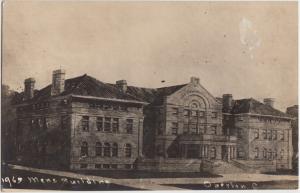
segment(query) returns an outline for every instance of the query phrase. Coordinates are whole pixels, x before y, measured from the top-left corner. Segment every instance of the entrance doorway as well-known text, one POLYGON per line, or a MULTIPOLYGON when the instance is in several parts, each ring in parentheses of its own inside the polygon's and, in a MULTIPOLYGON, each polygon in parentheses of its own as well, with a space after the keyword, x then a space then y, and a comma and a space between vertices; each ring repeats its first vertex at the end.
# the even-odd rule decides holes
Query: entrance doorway
POLYGON ((228 149, 226 145, 222 145, 221 148, 222 146, 222 160, 223 160, 227 161, 228 159, 228 149))
POLYGON ((187 145, 187 158, 199 158, 199 145, 193 144, 189 144, 191 145, 187 145))

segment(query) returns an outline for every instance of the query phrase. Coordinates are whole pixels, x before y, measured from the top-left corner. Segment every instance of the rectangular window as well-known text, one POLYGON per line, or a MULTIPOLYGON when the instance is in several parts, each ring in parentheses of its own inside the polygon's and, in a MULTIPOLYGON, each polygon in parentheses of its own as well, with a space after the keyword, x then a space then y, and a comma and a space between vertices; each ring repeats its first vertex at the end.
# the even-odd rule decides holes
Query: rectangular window
POLYGON ((259 156, 259 148, 255 148, 255 158, 258 158, 259 156))
POLYGON ((271 130, 267 130, 267 136, 268 140, 272 140, 272 131, 271 130))
POLYGON ((242 130, 243 129, 239 128, 237 130, 237 138, 241 139, 242 137, 242 130))
POLYGON ((111 132, 111 118, 109 117, 105 117, 104 127, 104 131, 107 132, 111 132))
POLYGON ((89 131, 89 117, 87 116, 83 116, 82 119, 81 123, 82 129, 82 131, 89 131))
POLYGON ((178 133, 178 123, 174 123, 176 122, 172 123, 172 135, 177 135, 178 133))
POLYGON ((103 108, 103 104, 95 104, 95 107, 99 109, 102 109, 103 108))
POLYGON ((272 151, 273 150, 269 149, 268 154, 268 159, 271 160, 272 160, 272 151))
POLYGON ((119 129, 119 119, 117 118, 113 118, 112 129, 114 133, 117 133, 119 129))
POLYGON ((204 115, 204 111, 199 111, 199 117, 202 118, 203 118, 205 114, 204 115))
POLYGON ((117 111, 118 109, 119 111, 119 106, 117 105, 113 105, 113 110, 117 111))
POLYGON ((280 140, 283 141, 284 141, 284 131, 281 131, 280 134, 280 140))
POLYGON ((277 130, 273 130, 272 133, 273 138, 272 136, 273 140, 277 140, 277 130))
POLYGON ((256 129, 254 131, 254 139, 259 139, 259 131, 260 130, 256 129))
POLYGON ((80 164, 80 168, 82 169, 87 168, 88 165, 86 164, 80 164))
POLYGON ((199 134, 204 134, 205 133, 205 129, 203 125, 198 125, 199 130, 198 128, 199 134))
POLYGON ((126 122, 127 122, 126 125, 126 133, 132 134, 133 132, 133 119, 127 119, 126 122))
POLYGON ((188 134, 189 131, 188 124, 185 123, 183 128, 183 132, 184 134, 188 134))
POLYGON ((263 131, 262 136, 263 134, 263 139, 267 139, 267 130, 265 129, 261 130, 263 131))
POLYGON ((265 147, 263 150, 263 158, 265 158, 266 160, 267 156, 267 149, 265 147))
POLYGON ((110 167, 110 165, 108 164, 103 164, 103 168, 105 169, 109 169, 110 167))
POLYGON ((218 113, 216 112, 212 112, 212 118, 217 118, 218 117, 218 113))
POLYGON ((283 159, 284 157, 284 152, 283 148, 280 152, 280 159, 283 159))
POLYGON ((125 169, 131 169, 132 167, 132 165, 130 164, 125 164, 125 169))
POLYGON ((95 164, 95 168, 98 169, 100 169, 101 168, 101 164, 95 164))
POLYGON ((211 126, 211 134, 217 134, 217 127, 218 126, 215 125, 211 126))
POLYGON ((184 112, 184 116, 187 117, 189 116, 189 110, 185 109, 184 112))
POLYGON ((120 110, 123 111, 127 111, 127 107, 122 105, 121 107, 120 105, 120 110))
POLYGON ((111 164, 111 168, 113 169, 117 169, 118 167, 118 165, 116 164, 111 164))
POLYGON ((198 112, 194 110, 191 111, 191 116, 193 117, 197 117, 198 116, 198 112))
POLYGON ((172 112, 173 115, 178 115, 178 111, 179 113, 178 108, 173 108, 173 112, 172 110, 173 114, 172 112))
POLYGON ((103 131, 103 117, 97 117, 97 123, 96 121, 97 131, 103 131))
POLYGON ((111 110, 112 108, 112 106, 110 105, 103 105, 104 110, 111 110))
POLYGON ((189 125, 190 127, 190 133, 193 134, 197 134, 197 125, 195 124, 191 124, 189 125))

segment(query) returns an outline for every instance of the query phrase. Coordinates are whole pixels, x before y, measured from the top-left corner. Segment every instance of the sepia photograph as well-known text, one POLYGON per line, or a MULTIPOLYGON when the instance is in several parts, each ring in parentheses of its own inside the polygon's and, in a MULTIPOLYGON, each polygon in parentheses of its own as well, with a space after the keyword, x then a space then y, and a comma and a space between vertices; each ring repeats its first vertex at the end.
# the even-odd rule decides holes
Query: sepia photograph
POLYGON ((1 6, 1 191, 48 190, 70 191, 163 190, 246 190, 279 189, 298 190, 298 1, 247 1, 113 1, 3 0, 1 6))

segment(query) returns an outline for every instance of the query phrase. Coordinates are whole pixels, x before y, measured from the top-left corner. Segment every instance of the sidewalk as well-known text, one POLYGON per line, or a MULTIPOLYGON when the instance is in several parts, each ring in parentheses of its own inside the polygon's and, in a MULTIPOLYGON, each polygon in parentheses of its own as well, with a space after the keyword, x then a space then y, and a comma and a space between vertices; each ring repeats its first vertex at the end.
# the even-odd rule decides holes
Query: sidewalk
POLYGON ((166 184, 202 184, 206 182, 212 183, 233 182, 239 182, 243 181, 247 182, 251 182, 278 181, 298 181, 298 176, 284 175, 278 175, 256 174, 220 174, 224 177, 212 178, 159 178, 137 179, 117 179, 98 176, 80 174, 71 172, 60 171, 34 168, 16 165, 9 164, 10 168, 40 173, 45 174, 53 175, 78 179, 85 179, 87 178, 99 181, 103 180, 108 181, 112 183, 129 187, 145 189, 152 190, 183 190, 183 189, 176 187, 163 185, 166 184))

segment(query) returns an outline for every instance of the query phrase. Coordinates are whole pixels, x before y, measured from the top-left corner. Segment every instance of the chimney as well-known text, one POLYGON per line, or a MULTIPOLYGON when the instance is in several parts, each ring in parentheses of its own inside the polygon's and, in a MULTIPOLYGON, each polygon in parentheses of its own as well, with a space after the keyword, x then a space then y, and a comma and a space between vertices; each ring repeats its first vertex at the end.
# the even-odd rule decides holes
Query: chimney
POLYGON ((27 78, 26 80, 25 78, 24 84, 25 88, 24 93, 25 100, 26 100, 30 99, 34 97, 34 89, 35 79, 33 78, 27 78))
POLYGON ((274 104, 275 100, 274 98, 265 98, 263 101, 265 105, 272 106, 270 107, 274 108, 274 104))
POLYGON ((125 93, 127 90, 127 84, 126 80, 118 80, 117 82, 116 80, 116 85, 121 91, 125 93))
POLYGON ((226 112, 230 112, 232 108, 233 102, 233 98, 232 94, 223 94, 222 100, 223 106, 223 111, 226 112))
POLYGON ((200 84, 200 79, 197 77, 191 77, 190 79, 190 83, 194 84, 197 85, 195 84, 200 84))
POLYGON ((65 83, 65 70, 60 69, 58 70, 53 71, 52 77, 52 81, 51 94, 52 96, 57 95, 58 95, 64 91, 65 83))

